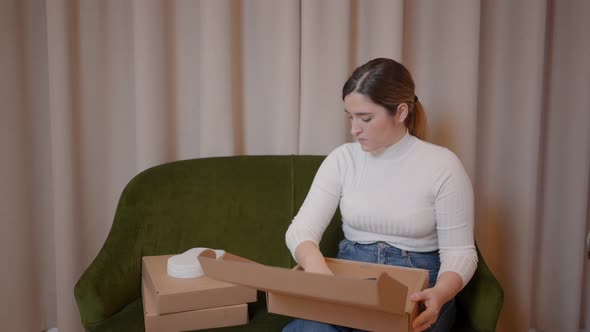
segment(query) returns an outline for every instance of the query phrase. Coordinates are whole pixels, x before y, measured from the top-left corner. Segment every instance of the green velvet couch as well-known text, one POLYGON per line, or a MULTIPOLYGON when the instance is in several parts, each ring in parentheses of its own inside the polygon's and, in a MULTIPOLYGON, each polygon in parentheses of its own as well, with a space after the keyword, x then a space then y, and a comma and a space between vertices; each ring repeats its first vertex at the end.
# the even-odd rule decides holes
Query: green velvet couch
MULTIPOLYGON (((144 330, 140 287, 141 279, 141 256, 175 254, 194 247, 219 248, 264 264, 289 268, 295 264, 285 244, 284 234, 303 201, 319 166, 324 156, 239 156, 195 159, 169 163, 146 170, 131 180, 121 195, 110 232, 100 252, 75 285, 74 291, 82 322, 87 331, 100 332, 128 332, 144 330)), ((503 291, 480 255, 479 265, 474 277, 458 296, 458 315, 454 331, 493 331, 503 302, 503 291)), ((258 302, 249 305, 250 324, 242 326, 215 329, 212 331, 280 331, 292 318, 267 313, 263 293, 259 292, 258 302)), ((322 238, 321 249, 326 256, 335 257, 338 242, 342 237, 339 211, 322 238)))

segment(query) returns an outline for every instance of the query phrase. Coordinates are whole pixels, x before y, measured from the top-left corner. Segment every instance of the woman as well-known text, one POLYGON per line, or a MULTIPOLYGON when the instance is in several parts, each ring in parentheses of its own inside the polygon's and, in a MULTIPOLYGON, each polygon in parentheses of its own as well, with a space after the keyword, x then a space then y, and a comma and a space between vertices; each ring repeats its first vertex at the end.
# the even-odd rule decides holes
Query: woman
MULTIPOLYGON (((454 297, 467 283, 476 269, 477 259, 473 237, 473 191, 468 177, 458 158, 450 150, 423 141, 425 118, 422 106, 415 94, 415 85, 409 72, 402 64, 390 59, 378 58, 358 67, 344 85, 342 94, 346 114, 351 122, 351 132, 358 142, 342 145, 328 155, 318 170, 306 199, 286 233, 286 242, 294 257, 306 272, 332 274, 319 249, 318 244, 338 205, 341 211, 345 238, 339 245, 338 258, 428 269, 430 278, 429 288, 411 295, 411 300, 424 305, 425 309, 411 324, 416 331, 450 331, 455 317, 454 297)), ((283 331, 353 331, 349 328, 298 319, 290 323, 283 331)))

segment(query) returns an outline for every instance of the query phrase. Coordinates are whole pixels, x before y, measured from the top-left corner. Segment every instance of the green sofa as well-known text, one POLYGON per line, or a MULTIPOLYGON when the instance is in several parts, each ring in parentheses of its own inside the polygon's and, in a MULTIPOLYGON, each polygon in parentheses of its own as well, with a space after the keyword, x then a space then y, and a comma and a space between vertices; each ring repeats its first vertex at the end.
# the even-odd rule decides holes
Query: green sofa
MULTIPOLYGON (((219 248, 264 264, 289 268, 295 264, 285 244, 284 234, 303 201, 315 174, 324 157, 320 156, 238 156, 195 159, 169 163, 146 170, 131 180, 121 195, 110 232, 100 252, 75 285, 74 291, 82 322, 86 330, 95 332, 144 331, 141 292, 141 256, 175 254, 194 247, 219 248)), ((503 291, 480 255, 479 265, 474 277, 458 296, 458 315, 454 331, 493 331, 503 302, 503 291)), ((292 318, 267 313, 263 293, 259 292, 258 302, 249 305, 250 324, 242 326, 215 329, 212 331, 280 331, 292 318)), ((322 240, 321 249, 326 256, 334 257, 341 237, 340 214, 337 211, 322 240)))

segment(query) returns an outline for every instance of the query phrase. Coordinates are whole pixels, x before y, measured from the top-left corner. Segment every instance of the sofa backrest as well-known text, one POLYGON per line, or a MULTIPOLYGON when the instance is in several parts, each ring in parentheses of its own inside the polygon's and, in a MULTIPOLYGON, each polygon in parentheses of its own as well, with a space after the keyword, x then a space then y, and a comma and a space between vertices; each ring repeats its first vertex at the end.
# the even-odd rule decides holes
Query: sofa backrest
MULTIPOLYGON (((130 217, 137 220, 137 250, 141 250, 141 256, 178 253, 194 247, 208 247, 222 249, 267 265, 290 267, 294 262, 285 244, 285 232, 306 196, 316 172, 324 157, 320 156, 239 156, 196 159, 174 162, 152 168, 140 174, 130 182, 120 202, 114 224, 130 217), (132 211, 132 215, 127 214, 128 206, 132 211)), ((338 241, 341 237, 338 212, 322 243, 322 248, 329 257, 335 255, 338 241)))

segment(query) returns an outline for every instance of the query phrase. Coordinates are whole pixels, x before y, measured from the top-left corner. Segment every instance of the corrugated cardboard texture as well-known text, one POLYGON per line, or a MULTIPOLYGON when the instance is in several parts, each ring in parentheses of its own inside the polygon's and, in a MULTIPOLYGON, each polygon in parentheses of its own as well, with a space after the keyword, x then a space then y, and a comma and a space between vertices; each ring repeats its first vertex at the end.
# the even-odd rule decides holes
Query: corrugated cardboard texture
POLYGON ((207 258, 202 256, 201 261, 202 266, 207 275, 213 278, 247 286, 266 291, 305 297, 336 303, 349 304, 353 303, 357 306, 367 307, 394 313, 401 313, 405 311, 407 287, 385 273, 381 273, 376 280, 362 280, 356 277, 342 276, 330 276, 306 273, 285 269, 236 261, 228 254, 222 259, 207 258), (384 288, 388 293, 399 294, 395 297, 382 296, 384 288))
POLYGON ((167 260, 171 255, 163 256, 149 256, 143 257, 142 264, 142 275, 148 287, 153 290, 154 296, 154 304, 156 313, 161 314, 174 313, 184 311, 210 308, 254 302, 257 300, 256 289, 246 287, 215 280, 205 276, 198 278, 181 279, 170 277, 167 273, 167 260))
POLYGON ((417 305, 408 299, 408 295, 425 288, 428 284, 428 274, 426 270, 333 259, 326 259, 335 276, 305 273, 296 268, 292 270, 266 266, 245 261, 240 261, 239 257, 227 254, 225 258, 217 259, 208 253, 203 253, 199 258, 206 274, 214 278, 263 290, 268 292, 268 312, 309 319, 374 331, 397 331, 409 331, 411 321, 418 312, 417 305))
MULTIPOLYGON (((429 277, 427 270, 387 265, 335 259, 327 258, 326 260, 330 268, 335 275, 352 277, 362 279, 376 278, 382 273, 386 273, 407 287, 406 296, 401 296, 403 294, 391 291, 386 294, 399 294, 400 298, 405 298, 405 313, 411 313, 417 306, 413 301, 409 300, 408 296, 423 289, 427 288, 429 277)), ((294 269, 298 270, 300 266, 296 266, 294 269)))
POLYGON ((357 307, 327 302, 317 301, 299 297, 272 293, 267 293, 267 307, 269 312, 289 316, 328 323, 360 329, 368 331, 390 331, 394 332, 403 331, 408 331, 408 316, 405 314, 394 314, 376 310, 368 310, 357 307))
POLYGON ((248 324, 248 309, 247 304, 234 305, 216 308, 186 311, 177 313, 158 315, 156 312, 154 294, 148 289, 145 279, 142 279, 142 292, 144 311, 144 319, 146 332, 177 332, 230 326, 248 324))

